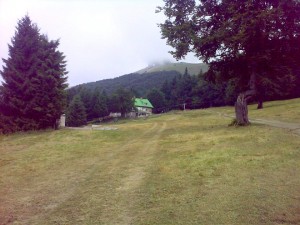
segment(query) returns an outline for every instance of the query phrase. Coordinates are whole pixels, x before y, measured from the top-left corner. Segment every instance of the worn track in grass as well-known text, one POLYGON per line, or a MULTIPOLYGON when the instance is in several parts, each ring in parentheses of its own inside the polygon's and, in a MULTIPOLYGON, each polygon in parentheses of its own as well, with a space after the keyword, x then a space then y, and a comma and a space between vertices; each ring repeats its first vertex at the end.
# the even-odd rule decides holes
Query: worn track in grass
MULTIPOLYGON (((275 120, 266 119, 256 118, 252 118, 249 120, 251 123, 255 123, 262 124, 274 127, 286 129, 298 135, 300 135, 300 123, 296 123, 286 122, 275 120)), ((235 116, 233 115, 228 114, 211 110, 207 110, 207 111, 218 114, 219 116, 224 117, 231 118, 235 118, 235 116)))
POLYGON ((297 135, 267 126, 227 127, 229 120, 203 110, 182 112, 174 112, 160 116, 138 121, 127 121, 121 124, 116 124, 119 130, 107 131, 79 130, 65 130, 27 133, 0 137, 0 224, 117 224, 151 225, 156 224, 224 224, 228 225, 251 224, 298 224, 300 220, 299 207, 299 151, 300 141, 297 135))
POLYGON ((94 212, 82 212, 79 205, 77 211, 72 214, 83 214, 82 218, 94 217, 98 219, 95 221, 91 221, 92 224, 96 223, 105 224, 120 224, 124 225, 134 223, 136 214, 136 204, 139 203, 143 196, 140 196, 139 186, 143 182, 147 169, 153 164, 154 156, 159 149, 158 144, 162 134, 167 127, 167 122, 155 122, 142 132, 138 134, 132 139, 121 145, 114 146, 112 150, 104 155, 102 161, 96 158, 93 165, 85 175, 79 182, 73 190, 61 197, 61 202, 57 202, 55 206, 37 216, 32 217, 25 223, 32 224, 39 224, 40 222, 52 224, 65 224, 65 221, 73 221, 76 223, 81 223, 80 220, 74 221, 74 218, 70 217, 70 210, 75 211, 72 202, 77 203, 81 201, 85 208, 88 203, 94 212), (97 211, 97 216, 89 214, 97 211), (93 201, 93 196, 97 196, 93 201))

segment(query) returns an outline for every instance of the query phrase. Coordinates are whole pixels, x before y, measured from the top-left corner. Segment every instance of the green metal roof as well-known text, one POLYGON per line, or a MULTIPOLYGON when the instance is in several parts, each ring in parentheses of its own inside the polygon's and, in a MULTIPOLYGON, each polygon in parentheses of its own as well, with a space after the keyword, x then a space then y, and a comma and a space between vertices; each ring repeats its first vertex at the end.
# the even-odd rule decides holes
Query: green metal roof
POLYGON ((137 107, 154 108, 148 99, 139 98, 135 98, 135 100, 134 105, 137 107))

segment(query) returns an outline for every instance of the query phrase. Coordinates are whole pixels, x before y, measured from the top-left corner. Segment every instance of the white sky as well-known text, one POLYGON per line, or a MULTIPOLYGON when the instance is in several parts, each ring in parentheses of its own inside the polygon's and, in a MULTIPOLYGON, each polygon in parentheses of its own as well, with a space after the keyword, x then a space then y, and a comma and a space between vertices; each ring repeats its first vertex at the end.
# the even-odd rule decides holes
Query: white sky
MULTIPOLYGON (((88 82, 111 78, 134 72, 145 67, 153 62, 157 62, 165 60, 175 61, 168 52, 171 48, 166 45, 166 40, 161 39, 161 35, 157 24, 165 20, 163 13, 155 14, 156 6, 163 6, 163 0, 0 0, 0 58, 7 58, 8 54, 8 47, 15 32, 15 28, 19 19, 28 13, 32 21, 37 24, 43 34, 47 34, 50 39, 60 39, 60 43, 59 50, 64 52, 67 60, 68 80, 70 86, 88 82)), ((195 63, 200 62, 194 56, 190 55, 186 57, 185 61, 195 63)), ((4 63, 0 59, 0 69, 4 63)))

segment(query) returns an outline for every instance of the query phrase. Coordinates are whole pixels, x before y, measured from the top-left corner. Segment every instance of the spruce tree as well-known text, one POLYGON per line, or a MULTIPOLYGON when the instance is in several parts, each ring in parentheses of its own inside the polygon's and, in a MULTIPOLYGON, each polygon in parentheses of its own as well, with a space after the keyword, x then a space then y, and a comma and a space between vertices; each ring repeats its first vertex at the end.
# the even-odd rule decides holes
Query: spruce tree
POLYGON ((100 106, 100 117, 108 116, 109 115, 108 106, 108 99, 107 95, 105 91, 102 91, 100 98, 99 102, 100 101, 101 108, 100 106))
POLYGON ((66 63, 64 55, 57 50, 60 41, 49 41, 47 37, 40 34, 39 28, 31 20, 27 14, 25 17, 19 20, 14 37, 13 37, 9 46, 9 55, 7 59, 3 59, 5 65, 0 73, 3 79, 1 92, 0 105, 0 113, 2 118, 0 122, 0 132, 5 133, 10 132, 42 129, 52 127, 56 127, 57 122, 64 109, 65 103, 66 73, 66 63))
POLYGON ((134 106, 133 99, 133 94, 128 90, 123 88, 119 88, 116 93, 117 93, 118 97, 119 107, 119 111, 121 112, 121 116, 124 118, 126 115, 126 113, 128 113, 132 110, 134 106))
POLYGON ((154 108, 153 111, 153 113, 159 113, 163 112, 167 110, 165 97, 163 92, 155 88, 151 90, 147 95, 148 100, 151 102, 154 108))
POLYGON ((66 122, 67 126, 76 127, 78 127, 86 124, 87 120, 86 119, 86 110, 82 101, 79 95, 76 95, 71 102, 68 108, 66 115, 66 122))
POLYGON ((101 106, 99 101, 100 97, 100 91, 97 89, 95 89, 93 95, 92 94, 91 107, 89 113, 89 118, 90 120, 95 119, 100 117, 100 108, 101 106))
POLYGON ((110 112, 120 112, 122 117, 126 117, 126 113, 130 112, 134 107, 133 98, 134 97, 132 93, 128 90, 121 87, 111 96, 111 97, 108 102, 108 108, 110 112))

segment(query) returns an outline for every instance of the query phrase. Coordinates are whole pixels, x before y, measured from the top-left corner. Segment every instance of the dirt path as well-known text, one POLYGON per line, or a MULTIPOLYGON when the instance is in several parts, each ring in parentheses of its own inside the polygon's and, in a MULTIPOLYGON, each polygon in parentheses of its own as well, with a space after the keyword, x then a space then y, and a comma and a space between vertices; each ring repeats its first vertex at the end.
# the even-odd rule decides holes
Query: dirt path
POLYGON ((298 123, 291 123, 279 121, 274 120, 258 119, 251 119, 250 122, 263 124, 275 127, 287 129, 296 134, 300 135, 300 124, 298 123))
MULTIPOLYGON (((253 123, 263 124, 266 125, 280 128, 287 129, 293 133, 300 135, 300 123, 296 123, 284 122, 276 120, 263 119, 253 118, 255 119, 250 119, 250 122, 253 123)), ((223 113, 210 110, 208 110, 209 112, 216 113, 220 116, 230 118, 236 118, 234 117, 236 116, 223 113)))

